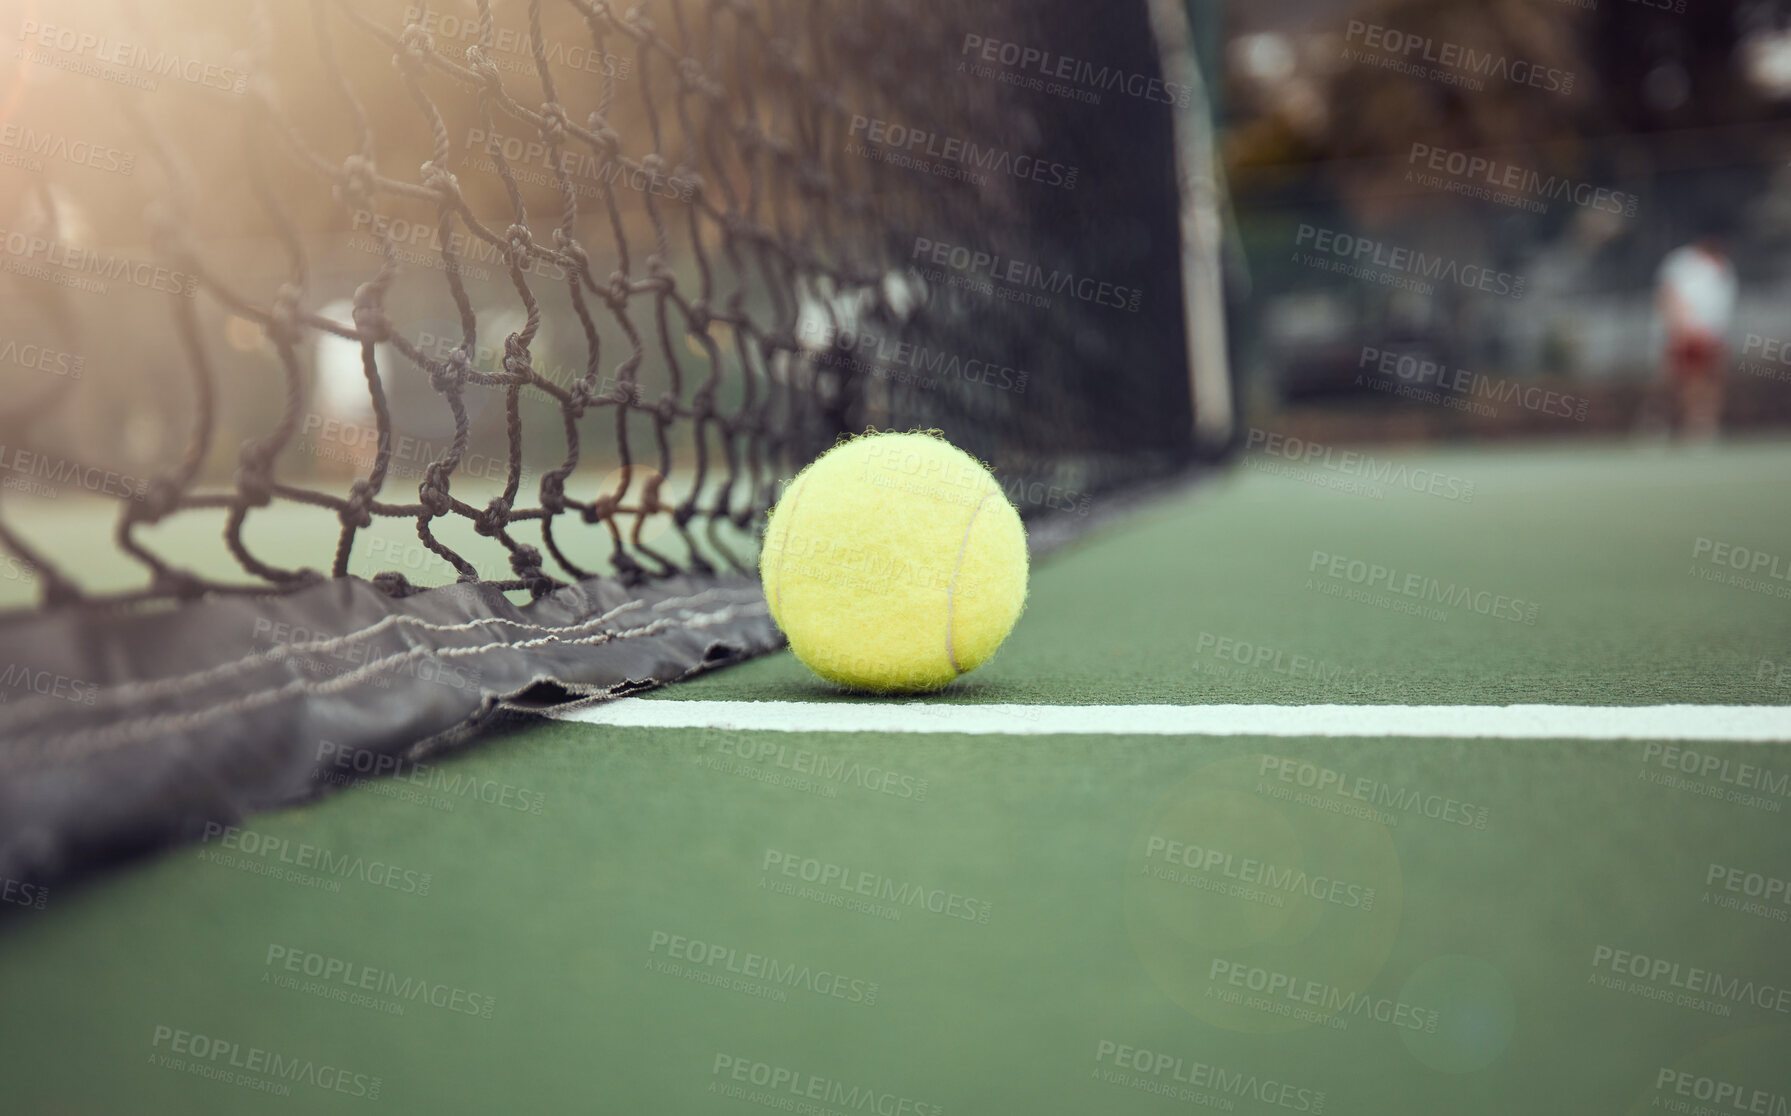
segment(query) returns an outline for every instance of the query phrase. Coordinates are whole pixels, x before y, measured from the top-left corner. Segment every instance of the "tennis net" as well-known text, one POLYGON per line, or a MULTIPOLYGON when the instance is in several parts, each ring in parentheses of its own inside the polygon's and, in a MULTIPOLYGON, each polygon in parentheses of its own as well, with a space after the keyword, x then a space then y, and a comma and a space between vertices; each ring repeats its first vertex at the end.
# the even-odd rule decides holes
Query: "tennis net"
POLYGON ((464 738, 497 709, 631 692, 777 646, 753 576, 757 529, 780 484, 843 435, 867 429, 936 429, 987 463, 1028 518, 1077 521, 1113 492, 1185 469, 1198 455, 1197 423, 1229 402, 1203 400, 1190 364, 1190 279, 1189 207, 1212 202, 1204 98, 1179 5, 861 0, 657 0, 624 8, 596 0, 75 2, 13 6, 20 67, 0 120, 15 182, 3 237, 1 326, 20 385, 0 407, 0 536, 14 610, 0 621, 3 869, 26 879, 317 791, 324 749, 414 758, 464 738))

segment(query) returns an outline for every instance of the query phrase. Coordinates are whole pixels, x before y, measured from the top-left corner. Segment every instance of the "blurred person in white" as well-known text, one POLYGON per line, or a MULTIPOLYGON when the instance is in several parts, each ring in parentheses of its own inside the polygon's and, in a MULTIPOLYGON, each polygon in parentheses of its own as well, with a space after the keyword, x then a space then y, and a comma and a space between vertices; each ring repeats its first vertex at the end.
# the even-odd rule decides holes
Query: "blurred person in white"
POLYGON ((1723 410, 1729 339, 1738 301, 1738 281, 1720 232, 1712 227, 1697 239, 1668 253, 1658 269, 1656 308, 1662 328, 1662 374, 1666 391, 1672 401, 1678 431, 1689 440, 1708 441, 1717 435, 1723 410))

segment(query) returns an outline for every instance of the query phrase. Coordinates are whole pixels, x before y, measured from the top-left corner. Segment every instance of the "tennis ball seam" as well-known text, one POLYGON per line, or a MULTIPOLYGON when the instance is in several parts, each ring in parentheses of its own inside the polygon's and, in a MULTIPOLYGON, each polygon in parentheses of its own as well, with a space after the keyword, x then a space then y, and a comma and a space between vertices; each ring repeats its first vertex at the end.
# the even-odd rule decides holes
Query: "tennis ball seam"
POLYGON ((955 599, 957 585, 967 551, 968 543, 978 515, 994 493, 986 493, 973 510, 965 529, 951 580, 947 588, 947 610, 946 651, 949 664, 957 676, 965 673, 956 656, 954 640, 955 634, 955 599))
POLYGON ((795 515, 802 491, 808 480, 805 470, 790 494, 782 540, 780 541, 774 578, 773 599, 771 606, 774 617, 782 612, 783 563, 794 534, 795 515))

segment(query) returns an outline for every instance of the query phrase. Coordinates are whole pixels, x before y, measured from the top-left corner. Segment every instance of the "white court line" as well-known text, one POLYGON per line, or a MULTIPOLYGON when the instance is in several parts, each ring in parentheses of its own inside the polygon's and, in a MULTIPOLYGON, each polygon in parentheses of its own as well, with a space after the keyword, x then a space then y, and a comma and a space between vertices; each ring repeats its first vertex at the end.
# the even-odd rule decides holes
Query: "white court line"
POLYGON ((1073 706, 850 702, 754 702, 627 698, 550 715, 565 720, 627 727, 802 732, 951 733, 985 735, 1068 734, 1317 737, 1374 737, 1791 742, 1791 706, 1674 705, 1631 707, 1540 705, 1479 706, 1343 705, 1130 705, 1073 706))

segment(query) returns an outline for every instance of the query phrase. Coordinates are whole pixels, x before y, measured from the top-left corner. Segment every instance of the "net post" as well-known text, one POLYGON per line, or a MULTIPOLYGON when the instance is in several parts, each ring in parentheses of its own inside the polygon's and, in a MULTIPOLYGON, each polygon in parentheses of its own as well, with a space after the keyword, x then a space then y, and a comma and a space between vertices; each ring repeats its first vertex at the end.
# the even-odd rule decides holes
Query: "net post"
POLYGON ((1186 96, 1174 98, 1171 105, 1177 173, 1183 305, 1195 449, 1202 454, 1220 455, 1231 441, 1236 426, 1235 399, 1229 365, 1223 269, 1224 257, 1221 172, 1218 163, 1212 98, 1201 69, 1188 0, 1147 0, 1150 23, 1159 53, 1164 80, 1186 90, 1186 96))

